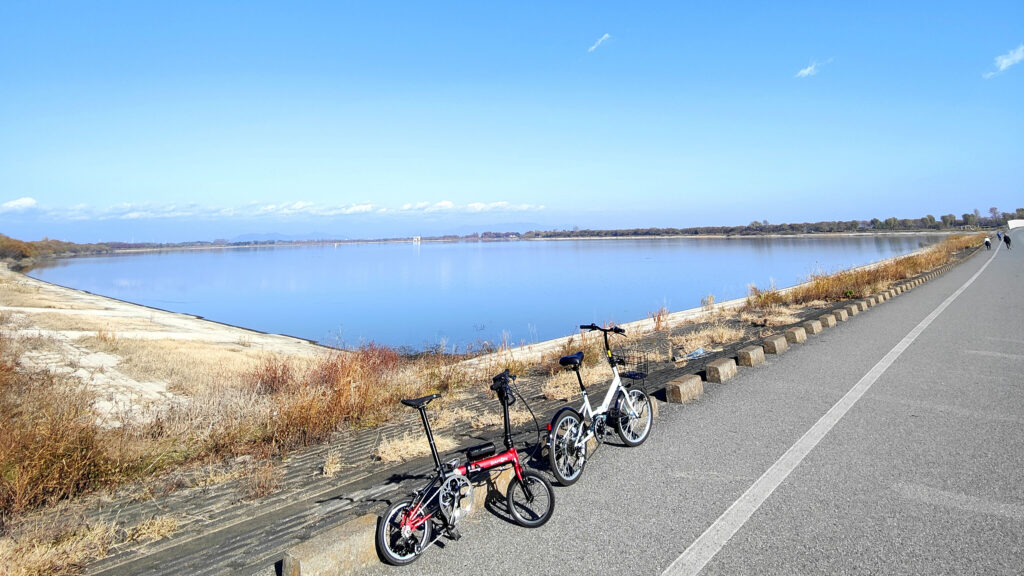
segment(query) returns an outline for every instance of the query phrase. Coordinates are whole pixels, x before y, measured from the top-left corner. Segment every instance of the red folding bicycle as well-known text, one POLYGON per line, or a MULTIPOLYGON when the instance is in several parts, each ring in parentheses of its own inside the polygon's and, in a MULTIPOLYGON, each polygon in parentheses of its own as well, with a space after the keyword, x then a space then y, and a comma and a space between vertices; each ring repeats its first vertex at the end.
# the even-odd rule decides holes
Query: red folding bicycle
POLYGON ((468 476, 483 471, 510 465, 514 471, 506 492, 507 511, 517 524, 530 528, 542 526, 551 518, 555 502, 552 486, 546 478, 524 467, 513 442, 509 417, 509 407, 516 401, 511 385, 515 378, 506 370, 494 378, 490 388, 497 393, 503 409, 505 451, 497 455, 494 444, 490 442, 468 448, 466 452, 467 463, 460 465, 458 457, 446 463, 441 462, 426 413, 426 405, 441 395, 436 394, 414 399, 401 400, 402 404, 419 410, 435 465, 435 475, 425 487, 416 492, 412 498, 396 502, 389 507, 378 522, 376 541, 379 552, 388 563, 402 565, 411 563, 427 548, 439 539, 442 533, 434 535, 435 523, 442 529, 444 535, 453 540, 461 538, 456 525, 470 510, 473 502, 473 485, 468 476))

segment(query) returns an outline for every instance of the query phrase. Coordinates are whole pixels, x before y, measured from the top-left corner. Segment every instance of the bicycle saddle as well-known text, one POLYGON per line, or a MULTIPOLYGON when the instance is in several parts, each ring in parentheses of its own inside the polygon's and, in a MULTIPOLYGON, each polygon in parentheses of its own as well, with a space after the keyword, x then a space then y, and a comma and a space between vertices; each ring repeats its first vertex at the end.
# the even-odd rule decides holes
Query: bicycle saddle
POLYGON ((578 369, 584 357, 584 353, 581 351, 575 354, 567 356, 563 356, 559 361, 560 365, 574 370, 578 369))
POLYGON ((407 406, 418 409, 423 407, 427 404, 433 400, 441 397, 441 394, 432 394, 430 395, 413 399, 402 399, 401 403, 407 406))

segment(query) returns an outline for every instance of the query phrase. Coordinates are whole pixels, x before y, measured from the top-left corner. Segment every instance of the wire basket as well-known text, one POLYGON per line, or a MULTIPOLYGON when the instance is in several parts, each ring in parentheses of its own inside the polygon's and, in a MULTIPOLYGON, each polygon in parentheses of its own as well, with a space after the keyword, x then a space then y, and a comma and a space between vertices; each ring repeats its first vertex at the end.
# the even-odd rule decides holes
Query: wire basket
POLYGON ((636 346, 613 351, 612 357, 614 362, 620 367, 619 372, 620 378, 632 380, 632 384, 643 383, 649 373, 649 361, 650 353, 648 349, 636 346))

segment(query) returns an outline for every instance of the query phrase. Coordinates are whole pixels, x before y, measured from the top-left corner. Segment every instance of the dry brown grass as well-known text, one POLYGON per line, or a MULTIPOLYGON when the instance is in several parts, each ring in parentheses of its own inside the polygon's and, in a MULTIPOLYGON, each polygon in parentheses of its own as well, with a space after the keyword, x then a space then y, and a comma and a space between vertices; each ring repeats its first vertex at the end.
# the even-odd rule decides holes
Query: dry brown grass
MULTIPOLYGON (((477 429, 503 426, 503 413, 494 410, 474 411, 459 407, 438 411, 437 415, 431 417, 431 427, 438 429, 463 429, 467 427, 477 429)), ((513 427, 518 426, 532 420, 528 411, 517 403, 510 410, 510 422, 513 427)))
POLYGON ((665 331, 668 327, 668 318, 669 312, 667 308, 663 306, 656 312, 649 314, 650 319, 654 321, 654 326, 653 330, 656 332, 665 331))
POLYGON ((126 541, 147 542, 160 540, 168 537, 178 530, 181 523, 178 517, 171 515, 163 515, 151 518, 144 521, 138 525, 127 531, 127 536, 126 541))
POLYGON ((332 449, 328 451, 323 464, 321 467, 321 472, 324 477, 331 478, 335 477, 342 470, 342 459, 341 454, 337 451, 332 449))
MULTIPOLYGON (((399 436, 384 438, 378 446, 374 455, 381 461, 389 463, 403 462, 411 459, 429 454, 430 450, 429 444, 425 434, 411 435, 408 431, 399 436)), ((452 438, 444 435, 434 434, 434 440, 438 451, 442 453, 453 449, 458 445, 452 438)))
POLYGON ((862 298, 889 288, 895 283, 934 269, 951 261, 956 253, 977 246, 984 238, 984 234, 954 235, 918 253, 894 259, 879 265, 831 273, 822 273, 811 275, 807 282, 784 293, 777 290, 772 286, 765 291, 751 285, 746 309, 765 309, 784 304, 802 304, 817 301, 835 301, 862 298))
POLYGON ((674 346, 682 349, 686 354, 701 348, 708 350, 714 350, 719 348, 723 345, 741 340, 746 334, 744 328, 730 324, 721 318, 711 323, 699 327, 682 335, 672 337, 671 341, 674 346))
POLYGON ((240 478, 244 475, 244 469, 240 467, 234 467, 229 469, 215 468, 210 468, 206 470, 204 474, 200 476, 193 481, 193 485, 204 488, 220 485, 233 480, 240 478))
POLYGON ((66 521, 38 517, 29 522, 22 523, 9 533, 0 538, 0 576, 38 576, 60 574, 78 574, 83 572, 88 562, 105 556, 113 545, 128 542, 148 542, 163 539, 173 534, 180 527, 180 519, 172 515, 164 515, 151 518, 137 525, 121 529, 110 523, 85 523, 68 525, 66 521))
POLYGON ((256 499, 264 497, 274 492, 278 486, 281 473, 272 461, 260 461, 250 464, 246 469, 243 482, 244 495, 248 499, 256 499))
MULTIPOLYGON (((737 317, 740 321, 751 326, 770 327, 792 324, 801 320, 800 316, 796 314, 802 307, 779 305, 773 307, 760 309, 756 308, 742 310, 737 317)), ((815 301, 814 305, 819 304, 815 301)))
POLYGON ((187 394, 200 394, 202 390, 226 384, 237 387, 243 386, 246 379, 266 357, 266 353, 232 344, 219 344, 197 341, 166 339, 156 340, 118 337, 109 331, 99 331, 97 335, 80 339, 78 344, 91 350, 116 355, 121 359, 118 365, 119 371, 139 381, 166 381, 170 390, 187 394))
POLYGON ((715 308, 715 304, 716 300, 713 294, 710 293, 706 296, 701 298, 701 308, 705 313, 709 313, 713 312, 715 308))
POLYGON ((41 329, 48 330, 89 332, 105 332, 113 334, 123 331, 133 330, 144 331, 161 329, 159 325, 146 318, 107 316, 93 316, 77 313, 38 312, 26 314, 33 325, 41 329))
POLYGON ((47 374, 28 374, 15 369, 8 338, 0 333, 0 520, 34 507, 54 503, 137 474, 142 467, 151 466, 151 460, 160 449, 160 442, 131 434, 123 430, 107 430, 99 428, 91 408, 93 397, 89 392, 69 382, 47 374))
MULTIPOLYGON (((576 375, 573 371, 563 369, 556 372, 546 378, 542 384, 542 392, 547 399, 554 400, 570 401, 580 394, 579 382, 576 375)), ((590 369, 584 368, 580 371, 584 385, 589 386, 603 382, 610 381, 612 377, 610 369, 601 370, 602 366, 598 366, 590 369)))
POLYGON ((18 539, 8 536, 0 537, 0 575, 21 576, 47 576, 57 574, 77 574, 82 572, 86 563, 91 560, 105 556, 111 546, 115 543, 116 528, 113 524, 95 523, 69 529, 58 527, 37 528, 18 535, 18 539))

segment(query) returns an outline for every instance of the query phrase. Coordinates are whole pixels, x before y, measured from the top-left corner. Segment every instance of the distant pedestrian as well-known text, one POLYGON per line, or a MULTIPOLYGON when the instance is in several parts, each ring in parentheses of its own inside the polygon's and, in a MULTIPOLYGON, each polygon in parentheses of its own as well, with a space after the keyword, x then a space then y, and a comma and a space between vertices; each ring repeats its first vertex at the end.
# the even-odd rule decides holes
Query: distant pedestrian
POLYGON ((991 248, 991 244, 990 239, 986 237, 984 240, 984 244, 987 250, 990 250, 991 248))
POLYGON ((1003 240, 1005 243, 1008 250, 1011 248, 1011 241, 1010 237, 1008 234, 1004 235, 1003 236, 1003 240))
POLYGON ((1003 237, 1001 231, 997 231, 997 237, 999 241, 1001 241, 1003 237))

